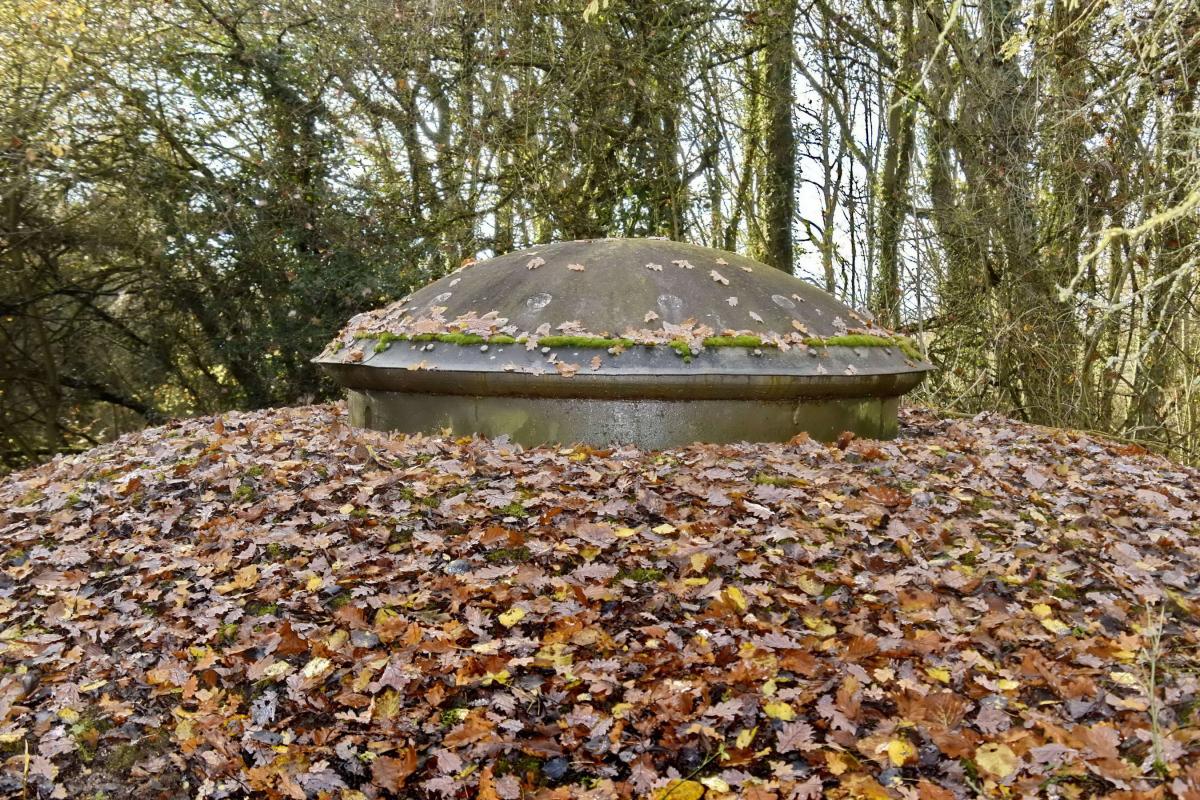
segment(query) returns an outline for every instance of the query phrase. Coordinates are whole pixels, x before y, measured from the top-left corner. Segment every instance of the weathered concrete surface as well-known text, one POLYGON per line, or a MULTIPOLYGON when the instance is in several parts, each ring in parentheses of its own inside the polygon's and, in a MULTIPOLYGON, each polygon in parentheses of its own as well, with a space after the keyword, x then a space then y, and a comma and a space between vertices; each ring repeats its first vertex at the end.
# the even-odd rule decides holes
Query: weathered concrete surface
MULTIPOLYGON (((527 348, 524 344, 463 345, 440 342, 395 341, 378 353, 369 339, 354 344, 362 350, 359 362, 328 353, 316 360, 350 392, 352 421, 367 427, 414 432, 447 428, 457 434, 507 435, 523 445, 556 441, 665 447, 698 441, 785 440, 802 431, 830 440, 846 429, 862 436, 885 437, 895 435, 897 398, 917 385, 930 365, 910 359, 896 347, 747 348, 708 347, 686 360, 668 346, 634 346, 615 354, 598 347, 527 348)), ((481 262, 432 283, 387 311, 387 320, 496 314, 507 319, 510 333, 532 332, 547 324, 552 334, 577 332, 610 337, 694 321, 720 335, 732 330, 766 337, 803 331, 806 336, 835 337, 867 326, 850 308, 808 283, 738 255, 666 240, 598 240, 545 245, 481 262)))
POLYGON ((599 447, 632 444, 645 450, 684 446, 694 442, 785 441, 803 431, 820 440, 833 440, 846 430, 866 438, 894 438, 897 430, 897 398, 868 398, 813 400, 634 400, 578 398, 527 398, 364 391, 352 390, 347 394, 351 423, 360 427, 433 435, 445 429, 457 434, 476 433, 489 437, 507 436, 521 446, 582 443, 599 447))
POLYGON ((608 239, 556 243, 514 252, 469 267, 416 291, 405 305, 416 317, 434 307, 445 307, 448 320, 473 310, 481 314, 494 309, 522 330, 531 331, 548 322, 554 332, 561 323, 581 322, 586 330, 597 335, 619 335, 625 330, 660 326, 645 320, 648 311, 656 313, 660 320, 679 325, 690 318, 719 332, 725 329, 786 333, 793 331, 792 319, 799 319, 816 336, 837 335, 835 320, 840 317, 847 327, 858 326, 845 305, 808 283, 739 255, 679 242, 651 239, 608 239), (526 267, 535 257, 546 262, 533 270, 526 267), (711 277, 714 270, 728 282, 728 286, 711 277), (573 263, 585 267, 581 272, 569 268, 573 263), (737 306, 730 306, 728 298, 737 297, 737 306), (661 271, 648 268, 647 264, 661 265, 661 271), (690 263, 693 268, 678 265, 678 260, 690 263))
POLYGON ((468 381, 467 375, 504 374, 489 380, 494 389, 507 383, 544 386, 541 391, 571 394, 581 391, 590 392, 621 377, 644 384, 660 381, 668 385, 708 384, 740 376, 738 392, 767 389, 768 381, 751 379, 777 375, 783 384, 801 377, 813 378, 809 386, 850 387, 870 394, 881 390, 871 376, 897 376, 905 392, 917 383, 924 373, 910 365, 898 348, 873 346, 812 348, 781 351, 776 348, 708 347, 685 360, 669 346, 634 346, 615 356, 603 348, 563 347, 528 349, 521 344, 463 346, 449 343, 395 341, 380 353, 373 349, 374 340, 364 340, 364 359, 359 363, 325 362, 328 370, 347 385, 382 388, 401 382, 431 386, 454 381, 468 381), (580 370, 565 383, 550 360, 580 366, 580 370), (547 372, 543 378, 531 370, 547 372))

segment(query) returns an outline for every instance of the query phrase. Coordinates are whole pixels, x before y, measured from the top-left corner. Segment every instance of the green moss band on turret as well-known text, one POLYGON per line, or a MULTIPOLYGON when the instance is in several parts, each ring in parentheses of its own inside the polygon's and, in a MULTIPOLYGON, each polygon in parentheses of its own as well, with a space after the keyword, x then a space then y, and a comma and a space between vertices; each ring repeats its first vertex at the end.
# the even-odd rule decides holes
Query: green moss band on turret
POLYGON ((847 334, 839 336, 820 338, 809 338, 804 340, 804 344, 813 347, 831 347, 835 346, 854 347, 895 347, 911 359, 922 360, 923 356, 911 340, 904 336, 885 337, 868 334, 847 334))
POLYGON ((633 340, 622 338, 593 337, 589 336, 568 336, 555 335, 541 337, 537 340, 539 346, 552 348, 567 347, 607 349, 614 347, 629 348, 636 344, 633 340))
MULTIPOLYGON (((516 338, 502 334, 487 336, 464 333, 449 333, 404 335, 385 332, 378 334, 360 331, 353 334, 356 340, 377 340, 373 350, 377 353, 386 351, 394 341, 438 342, 463 346, 491 344, 501 345, 527 342, 525 337, 516 338)), ((843 347, 895 347, 912 360, 920 360, 924 357, 911 340, 902 336, 886 337, 869 334, 847 334, 831 337, 808 337, 803 340, 804 345, 816 348, 843 347)), ((627 349, 638 345, 657 346, 653 343, 639 343, 627 338, 555 335, 539 337, 538 342, 539 347, 610 349, 616 347, 627 349)), ((701 345, 706 348, 735 347, 747 348, 776 347, 754 335, 712 336, 704 338, 701 345)), ((677 338, 665 344, 689 362, 694 355, 688 342, 677 338)))
POLYGON ((740 335, 736 336, 716 336, 708 337, 703 340, 704 347, 738 347, 755 348, 763 346, 763 342, 759 337, 751 335, 740 335))
POLYGON ((374 352, 379 353, 387 350, 394 341, 437 342, 454 344, 462 346, 489 344, 514 344, 525 340, 501 334, 485 337, 477 334, 457 333, 422 334, 409 335, 386 332, 378 334, 370 332, 359 331, 354 334, 355 340, 376 340, 374 352))

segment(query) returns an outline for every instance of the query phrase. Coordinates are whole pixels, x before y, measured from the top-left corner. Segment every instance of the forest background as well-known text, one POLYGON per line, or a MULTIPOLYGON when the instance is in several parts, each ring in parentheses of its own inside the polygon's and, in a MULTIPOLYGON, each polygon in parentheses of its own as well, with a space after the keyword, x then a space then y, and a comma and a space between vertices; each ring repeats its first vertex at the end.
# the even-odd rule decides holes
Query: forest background
POLYGON ((1200 464, 1200 112, 1200 2, 1196 0, 508 0, 173 0, 0 0, 0 471, 22 467, 173 416, 304 402, 336 394, 309 361, 349 316, 389 301, 469 260, 553 239, 659 235, 746 253, 804 277, 916 339, 938 368, 913 400, 959 414, 994 408, 1035 423, 1104 431, 1200 464))

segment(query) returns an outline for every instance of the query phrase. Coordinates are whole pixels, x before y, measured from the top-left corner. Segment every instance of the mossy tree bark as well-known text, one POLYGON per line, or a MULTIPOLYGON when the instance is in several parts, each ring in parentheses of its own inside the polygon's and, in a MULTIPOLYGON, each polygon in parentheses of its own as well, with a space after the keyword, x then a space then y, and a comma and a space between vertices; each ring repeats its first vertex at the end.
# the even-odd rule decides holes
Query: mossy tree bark
POLYGON ((892 6, 892 26, 896 31, 897 70, 887 102, 886 114, 888 135, 877 190, 879 206, 878 260, 879 268, 873 305, 876 316, 882 324, 891 327, 899 327, 902 295, 900 282, 901 242, 904 225, 910 205, 909 178, 914 146, 915 124, 915 92, 918 66, 914 29, 914 0, 897 0, 892 6))
POLYGON ((767 0, 761 7, 760 17, 765 45, 765 75, 763 89, 766 123, 764 182, 762 197, 765 230, 764 262, 790 274, 794 266, 792 229, 795 217, 796 169, 796 141, 793 116, 795 97, 793 85, 793 31, 796 13, 796 0, 767 0))

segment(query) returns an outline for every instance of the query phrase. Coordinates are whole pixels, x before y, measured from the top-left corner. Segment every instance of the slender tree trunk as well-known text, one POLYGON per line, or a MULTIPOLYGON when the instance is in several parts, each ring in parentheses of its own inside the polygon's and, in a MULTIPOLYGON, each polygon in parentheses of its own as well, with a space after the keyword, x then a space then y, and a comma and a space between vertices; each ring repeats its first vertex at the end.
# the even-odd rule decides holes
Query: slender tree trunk
POLYGON ((766 158, 763 194, 765 233, 765 262, 771 266, 789 273, 793 271, 793 247, 792 224, 795 214, 796 164, 796 145, 793 118, 794 95, 792 78, 793 30, 796 12, 796 0, 771 0, 765 4, 763 17, 766 40, 766 55, 764 92, 767 122, 765 154, 766 158))
POLYGON ((912 95, 917 74, 914 34, 914 9, 912 0, 897 0, 894 9, 894 22, 897 32, 898 70, 893 80, 886 111, 888 140, 885 148, 883 169, 878 184, 879 210, 879 269, 873 306, 876 316, 883 325, 894 328, 899 326, 901 298, 900 273, 900 242, 910 203, 908 185, 914 145, 915 116, 912 95))

